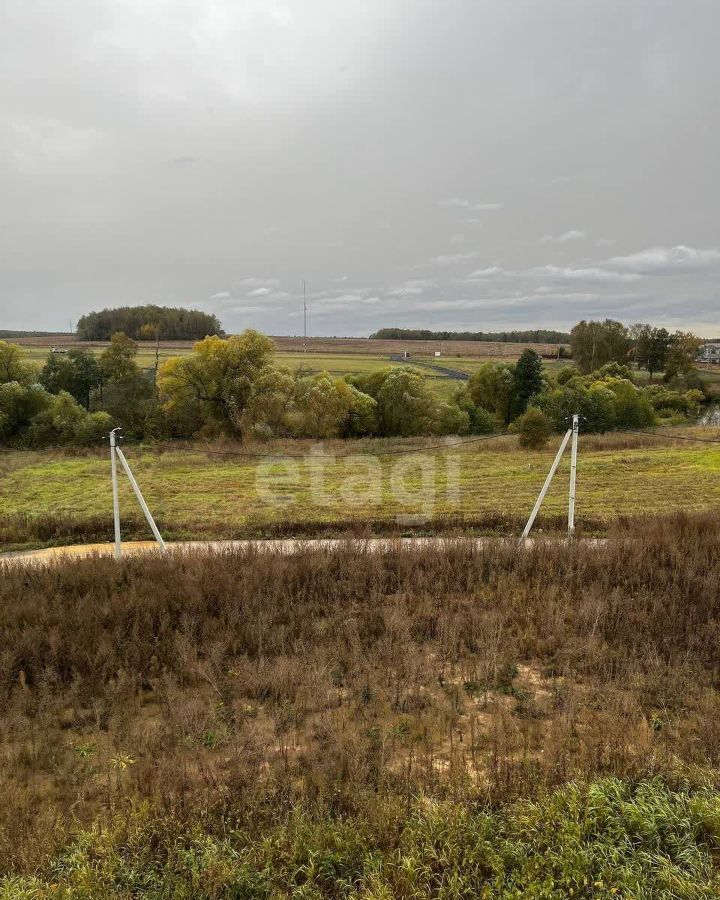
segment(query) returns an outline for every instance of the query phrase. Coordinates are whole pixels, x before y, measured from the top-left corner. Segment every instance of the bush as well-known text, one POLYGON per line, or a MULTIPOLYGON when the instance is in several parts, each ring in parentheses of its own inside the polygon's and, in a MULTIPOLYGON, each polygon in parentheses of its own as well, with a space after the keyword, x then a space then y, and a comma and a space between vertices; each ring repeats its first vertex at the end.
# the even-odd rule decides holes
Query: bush
POLYGON ((520 446, 527 449, 536 450, 544 449, 552 432, 552 424, 546 415, 539 408, 531 407, 514 422, 514 429, 518 432, 520 446))
POLYGON ((565 385, 572 379, 576 377, 580 377, 580 372, 575 366, 566 365, 559 370, 556 377, 556 381, 558 385, 565 385))

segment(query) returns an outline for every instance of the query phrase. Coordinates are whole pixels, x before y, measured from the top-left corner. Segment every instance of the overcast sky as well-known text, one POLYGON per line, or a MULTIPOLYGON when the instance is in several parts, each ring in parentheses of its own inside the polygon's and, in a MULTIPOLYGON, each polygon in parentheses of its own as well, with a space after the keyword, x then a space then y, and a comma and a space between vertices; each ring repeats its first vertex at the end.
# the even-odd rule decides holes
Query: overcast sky
POLYGON ((609 316, 720 335, 720 1, 709 0, 9 0, 0 2, 0 328, 67 329, 84 312, 106 306, 154 302, 215 311, 229 332, 252 326, 278 335, 302 332, 302 278, 308 283, 309 331, 317 335, 362 335, 387 325, 483 330, 525 327, 568 327, 581 318, 609 316))

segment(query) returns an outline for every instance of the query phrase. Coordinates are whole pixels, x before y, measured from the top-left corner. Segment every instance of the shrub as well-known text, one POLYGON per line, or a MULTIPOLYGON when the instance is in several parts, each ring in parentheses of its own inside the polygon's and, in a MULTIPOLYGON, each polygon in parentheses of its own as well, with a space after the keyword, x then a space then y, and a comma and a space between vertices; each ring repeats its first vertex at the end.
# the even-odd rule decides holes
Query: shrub
POLYGON ((556 377, 556 381, 558 385, 565 385, 572 379, 576 377, 580 377, 580 371, 574 366, 566 365, 559 370, 556 377))
POLYGON ((552 432, 552 424, 546 415, 539 408, 531 407, 515 421, 514 426, 518 433, 520 446, 527 449, 536 450, 544 449, 552 432))

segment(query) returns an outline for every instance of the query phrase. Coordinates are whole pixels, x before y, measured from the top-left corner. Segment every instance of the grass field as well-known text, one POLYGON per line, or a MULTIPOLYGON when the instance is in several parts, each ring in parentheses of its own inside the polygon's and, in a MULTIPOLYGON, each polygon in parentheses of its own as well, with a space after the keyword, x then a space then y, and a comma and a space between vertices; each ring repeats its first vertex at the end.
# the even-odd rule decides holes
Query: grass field
MULTIPOLYGON (((300 454, 300 458, 249 457, 230 458, 127 446, 127 455, 161 529, 170 538, 236 537, 245 535, 334 533, 343 531, 465 528, 516 532, 527 517, 554 455, 554 444, 542 453, 519 450, 513 437, 490 442, 471 443, 450 451, 403 455, 397 451, 425 446, 429 441, 369 440, 350 444, 337 441, 319 445, 298 441, 267 448, 268 452, 300 454), (330 459, 315 456, 320 448, 330 459)), ((720 503, 720 446, 686 444, 644 436, 606 435, 581 438, 577 492, 578 524, 590 531, 602 531, 614 518, 673 511, 716 509, 720 503)), ((104 452, 10 452, 0 456, 0 543, 3 547, 111 538, 111 500, 108 459, 104 452)), ((566 513, 569 465, 565 459, 545 501, 539 527, 558 526, 566 513)), ((121 479, 121 498, 127 537, 143 537, 147 531, 127 482, 121 479)), ((720 437, 720 429, 701 429, 693 433, 720 437)), ((246 452, 264 454, 257 446, 246 452)))

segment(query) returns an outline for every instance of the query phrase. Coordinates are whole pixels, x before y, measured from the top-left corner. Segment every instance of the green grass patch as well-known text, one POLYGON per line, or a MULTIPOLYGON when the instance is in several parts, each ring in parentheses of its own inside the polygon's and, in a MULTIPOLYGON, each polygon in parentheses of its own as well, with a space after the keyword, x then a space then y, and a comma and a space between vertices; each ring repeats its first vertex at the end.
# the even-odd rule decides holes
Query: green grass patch
MULTIPOLYGON (((306 443, 292 444, 291 453, 309 451, 300 458, 255 457, 226 459, 209 455, 154 451, 128 446, 127 455, 155 518, 166 533, 179 537, 227 537, 263 533, 304 533, 353 525, 402 529, 408 525, 433 527, 435 523, 450 519, 456 526, 481 527, 483 522, 509 521, 513 530, 529 513, 552 460, 554 447, 542 452, 520 451, 511 439, 504 439, 505 445, 471 444, 454 450, 400 455, 378 455, 408 445, 398 441, 364 441, 353 454, 354 444, 336 442, 325 445, 324 453, 339 452, 336 457, 318 458, 306 443)), ((621 516, 714 509, 720 502, 720 447, 683 445, 614 449, 586 449, 581 446, 578 468, 577 507, 579 522, 593 528, 621 516)), ((95 539, 110 539, 111 505, 109 461, 104 455, 20 451, 2 456, 3 477, 0 481, 0 520, 40 522, 46 517, 71 522, 79 540, 84 532, 95 539)), ((542 507, 546 519, 561 519, 567 508, 569 461, 565 459, 542 507)), ((139 510, 126 478, 121 475, 121 504, 125 521, 140 521, 139 510)), ((1 536, 5 549, 23 542, 23 526, 1 536)), ((28 525, 26 541, 37 542, 39 533, 28 525)))
POLYGON ((720 845, 720 794, 714 789, 673 789, 658 779, 633 786, 611 778, 584 786, 570 785, 538 802, 522 802, 494 812, 449 802, 417 802, 410 807, 377 800, 374 819, 325 817, 298 810, 289 819, 260 832, 251 825, 212 831, 201 824, 185 824, 142 808, 78 834, 33 877, 7 877, 0 882, 0 900, 37 900, 41 897, 105 900, 131 898, 198 900, 214 898, 339 898, 373 900, 396 898, 602 898, 620 897, 641 900, 699 900, 720 895, 720 878, 715 861, 720 845))

